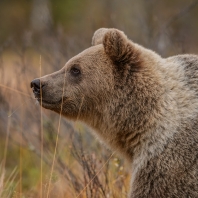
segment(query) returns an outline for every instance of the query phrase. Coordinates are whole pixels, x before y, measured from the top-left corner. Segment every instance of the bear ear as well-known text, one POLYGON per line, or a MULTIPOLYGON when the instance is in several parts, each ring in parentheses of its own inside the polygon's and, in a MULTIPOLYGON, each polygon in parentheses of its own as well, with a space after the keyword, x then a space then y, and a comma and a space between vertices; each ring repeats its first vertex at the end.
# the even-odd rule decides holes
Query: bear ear
POLYGON ((103 44, 105 52, 113 61, 118 62, 127 62, 127 60, 130 60, 133 53, 132 47, 130 44, 129 40, 128 40, 126 35, 123 32, 116 29, 109 29, 105 34, 103 38, 103 44))
POLYGON ((110 30, 107 28, 101 28, 97 30, 96 30, 93 36, 92 40, 92 44, 93 46, 98 45, 103 43, 103 41, 104 35, 110 30))

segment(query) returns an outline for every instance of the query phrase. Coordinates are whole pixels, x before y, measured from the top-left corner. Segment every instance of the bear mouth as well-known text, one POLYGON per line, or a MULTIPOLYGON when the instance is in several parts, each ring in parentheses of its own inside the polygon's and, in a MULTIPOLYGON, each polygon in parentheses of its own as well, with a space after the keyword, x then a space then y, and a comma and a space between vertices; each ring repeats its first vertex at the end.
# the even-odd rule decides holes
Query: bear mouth
POLYGON ((62 102, 62 97, 60 100, 54 101, 50 100, 46 100, 44 97, 40 97, 40 92, 39 92, 35 90, 34 89, 33 87, 33 91, 35 99, 39 102, 40 106, 41 104, 44 105, 42 104, 51 105, 56 105, 62 102))
POLYGON ((61 104, 65 98, 61 98, 58 100, 54 101, 49 98, 43 97, 41 97, 40 92, 37 91, 33 89, 33 93, 35 98, 39 104, 43 107, 47 109, 52 109, 60 105, 61 105, 61 104))
POLYGON ((48 100, 41 98, 36 98, 40 105, 42 104, 43 105, 56 105, 62 103, 62 97, 60 100, 54 101, 48 100))

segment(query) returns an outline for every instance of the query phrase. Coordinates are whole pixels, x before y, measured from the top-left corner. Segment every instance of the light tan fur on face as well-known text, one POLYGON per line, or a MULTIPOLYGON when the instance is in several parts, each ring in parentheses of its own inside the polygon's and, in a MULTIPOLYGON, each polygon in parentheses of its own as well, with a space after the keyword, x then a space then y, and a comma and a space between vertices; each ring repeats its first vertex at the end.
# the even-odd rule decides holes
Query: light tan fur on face
POLYGON ((122 154, 131 164, 132 168, 131 189, 129 197, 133 198, 174 197, 198 197, 198 94, 198 56, 192 55, 181 55, 164 59, 154 52, 130 41, 123 32, 115 29, 111 29, 101 28, 95 32, 92 41, 93 46, 87 49, 78 55, 69 60, 63 68, 59 71, 41 78, 43 97, 44 102, 43 107, 50 109, 59 113, 61 104, 62 88, 64 85, 63 108, 62 114, 69 119, 78 119, 83 121, 92 127, 95 131, 98 137, 108 145, 115 151, 122 154), (80 69, 80 74, 76 77, 72 76, 71 70, 74 66, 80 69))

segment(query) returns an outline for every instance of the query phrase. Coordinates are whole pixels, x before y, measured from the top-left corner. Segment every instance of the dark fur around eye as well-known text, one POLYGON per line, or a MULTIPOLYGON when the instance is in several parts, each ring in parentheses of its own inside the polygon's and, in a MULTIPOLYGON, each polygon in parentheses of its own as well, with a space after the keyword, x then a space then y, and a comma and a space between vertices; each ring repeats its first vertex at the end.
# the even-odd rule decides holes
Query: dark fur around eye
POLYGON ((78 66, 74 66, 70 69, 70 73, 74 76, 79 76, 81 73, 80 68, 78 66))

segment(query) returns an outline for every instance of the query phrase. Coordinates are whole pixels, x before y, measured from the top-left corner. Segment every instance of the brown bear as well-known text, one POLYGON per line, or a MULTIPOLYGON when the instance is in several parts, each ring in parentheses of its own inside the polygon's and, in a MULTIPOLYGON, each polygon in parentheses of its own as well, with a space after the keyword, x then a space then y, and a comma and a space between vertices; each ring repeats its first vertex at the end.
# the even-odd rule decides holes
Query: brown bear
POLYGON ((117 151, 130 161, 132 170, 131 187, 130 198, 172 198, 174 197, 185 198, 189 197, 194 198, 198 198, 198 56, 194 55, 180 55, 171 57, 164 59, 154 52, 130 41, 123 32, 116 29, 109 29, 101 28, 95 32, 92 41, 92 46, 76 56, 70 59, 62 69, 56 72, 34 80, 31 83, 35 96, 43 107, 62 114, 69 119, 83 121, 93 128, 98 136, 114 150, 117 151))

